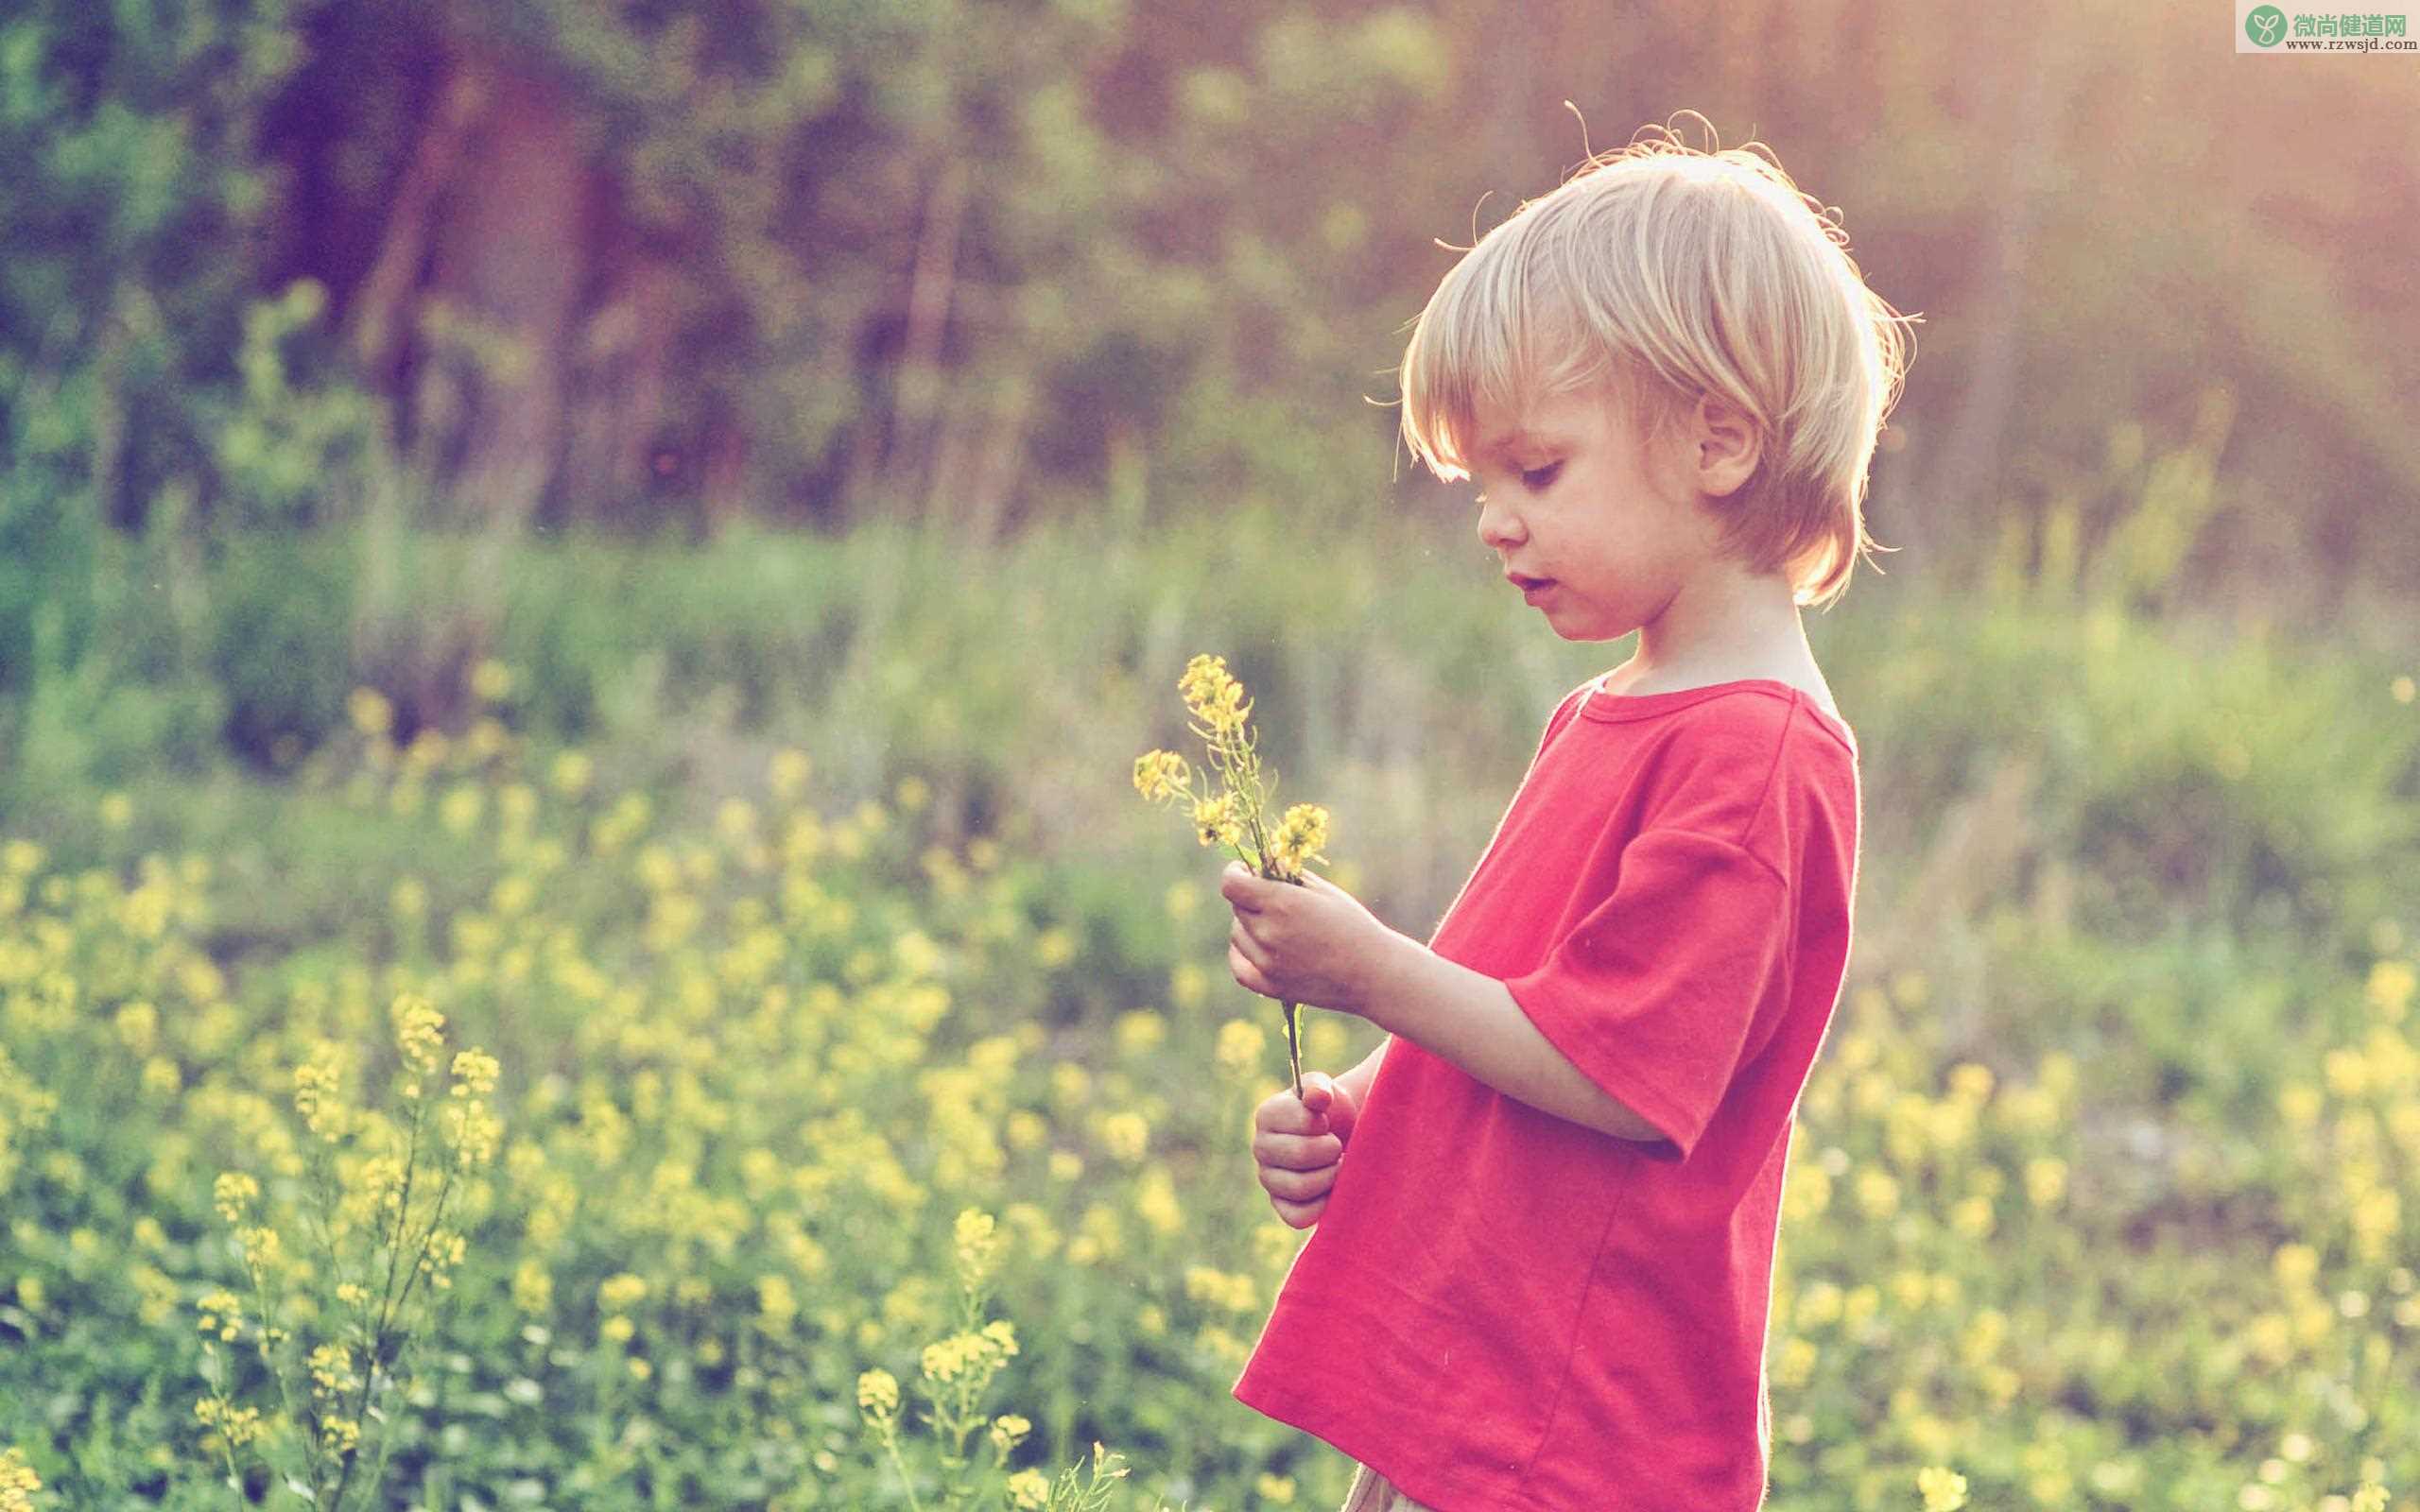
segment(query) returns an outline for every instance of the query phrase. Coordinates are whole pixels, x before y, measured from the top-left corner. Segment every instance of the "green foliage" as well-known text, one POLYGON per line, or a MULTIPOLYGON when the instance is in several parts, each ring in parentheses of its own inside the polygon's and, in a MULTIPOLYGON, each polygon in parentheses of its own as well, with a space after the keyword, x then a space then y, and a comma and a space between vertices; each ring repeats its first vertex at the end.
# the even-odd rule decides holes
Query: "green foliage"
POLYGON ((225 376, 233 344, 223 340, 255 270, 239 252, 273 210, 270 172, 256 157, 252 133, 262 103, 297 62, 302 44, 281 0, 223 0, 139 10, 39 0, 0 23, 0 152, 13 166, 0 191, 8 256, 0 261, 0 329, 11 333, 0 398, 12 423, 10 454, 58 456, 106 519, 138 519, 151 491, 189 470, 205 434, 192 403, 225 376))
POLYGON ((337 718, 351 678, 352 575, 348 541, 322 534, 259 534, 230 538, 217 576, 209 668, 229 699, 227 736, 233 748, 265 765, 288 765, 318 744, 337 718))
POLYGON ((342 496, 335 434, 371 424, 361 399, 289 382, 278 344, 317 314, 318 288, 306 284, 267 305, 248 301, 261 269, 248 255, 279 208, 273 166, 261 159, 254 134, 266 104, 300 60, 302 38, 283 0, 220 0, 149 9, 43 2, 0 22, 0 763, 26 759, 39 770, 113 772, 130 750, 191 749, 191 728, 209 717, 207 692, 164 686, 201 659, 164 640, 156 606, 136 594, 121 531, 147 538, 144 567, 157 567, 161 545, 146 523, 162 514, 183 528, 284 525, 325 512, 342 496))

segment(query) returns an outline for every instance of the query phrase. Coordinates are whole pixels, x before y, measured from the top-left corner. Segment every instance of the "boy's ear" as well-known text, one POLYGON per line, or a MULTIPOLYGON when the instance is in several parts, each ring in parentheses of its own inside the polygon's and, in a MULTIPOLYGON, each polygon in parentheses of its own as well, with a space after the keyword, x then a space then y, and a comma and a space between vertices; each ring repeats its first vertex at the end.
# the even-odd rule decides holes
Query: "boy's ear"
POLYGON ((1700 396, 1689 417, 1689 435, 1698 487, 1704 495, 1725 498, 1738 490, 1754 472, 1761 458, 1763 440, 1761 429, 1751 415, 1721 396, 1709 392, 1700 396))

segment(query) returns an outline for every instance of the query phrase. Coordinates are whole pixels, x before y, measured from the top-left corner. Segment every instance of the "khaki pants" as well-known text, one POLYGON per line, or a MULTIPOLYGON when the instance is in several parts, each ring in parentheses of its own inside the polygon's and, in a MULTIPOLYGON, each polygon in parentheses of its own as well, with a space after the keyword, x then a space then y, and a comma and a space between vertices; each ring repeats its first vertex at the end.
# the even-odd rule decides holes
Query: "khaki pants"
POLYGON ((1432 1512, 1427 1508, 1410 1500, 1367 1465, 1358 1465, 1348 1497, 1340 1512, 1432 1512))

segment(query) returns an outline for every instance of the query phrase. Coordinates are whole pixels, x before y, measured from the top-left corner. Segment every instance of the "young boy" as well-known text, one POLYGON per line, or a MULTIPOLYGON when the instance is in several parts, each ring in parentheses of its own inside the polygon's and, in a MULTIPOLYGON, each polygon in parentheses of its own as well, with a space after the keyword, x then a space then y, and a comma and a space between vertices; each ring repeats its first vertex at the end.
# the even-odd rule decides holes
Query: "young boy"
POLYGON ((1794 1107, 1838 997, 1849 947, 1860 809, 1858 747, 1808 648, 1797 610, 1837 598, 1867 544, 1860 513, 1871 453, 1906 370, 1899 316, 1866 288, 1837 227, 1754 150, 1700 151, 1645 132, 1495 227, 1447 273, 1413 329, 1402 369, 1404 437, 1435 473, 1480 485, 1477 531, 1517 591, 1567 641, 1640 635, 1632 658, 1563 698, 1492 841, 1426 946, 1392 930, 1323 878, 1298 888, 1228 868, 1233 974, 1251 990, 1363 1016, 1390 1037, 1361 1066, 1261 1104, 1253 1143, 1262 1183, 1285 1222, 1318 1228, 1297 1257, 1234 1395, 1358 1459, 1350 1512, 1751 1512, 1764 1497, 1770 1424, 1762 1368, 1776 1226, 1794 1107))

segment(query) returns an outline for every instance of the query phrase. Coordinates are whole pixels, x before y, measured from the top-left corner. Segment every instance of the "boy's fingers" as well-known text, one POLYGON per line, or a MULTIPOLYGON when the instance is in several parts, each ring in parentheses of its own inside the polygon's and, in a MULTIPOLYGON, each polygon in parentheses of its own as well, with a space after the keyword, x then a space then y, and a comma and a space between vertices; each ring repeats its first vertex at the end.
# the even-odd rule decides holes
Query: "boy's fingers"
POLYGON ((1322 1197, 1314 1202, 1303 1203, 1290 1201, 1271 1195, 1271 1205, 1281 1219, 1290 1227, 1300 1228, 1310 1227, 1317 1222, 1326 1204, 1326 1198, 1322 1197))
POLYGON ((1343 1143, 1331 1133, 1314 1136, 1264 1132, 1253 1141, 1253 1149, 1256 1160, 1260 1165, 1298 1171, 1314 1170, 1335 1164, 1343 1153, 1343 1143))
POLYGON ((1312 1112, 1288 1091, 1274 1095, 1263 1103, 1255 1112, 1255 1128, 1261 1131, 1288 1134, 1317 1135, 1327 1132, 1326 1121, 1323 1116, 1312 1112))
POLYGON ((1352 1096, 1340 1091, 1333 1097, 1324 1113, 1324 1120, 1329 1130, 1340 1141, 1349 1141, 1359 1113, 1352 1096))
POLYGON ((1230 972, 1238 985, 1265 996, 1274 997, 1278 995, 1276 990, 1269 982, 1262 969, 1246 955, 1240 946, 1230 946, 1230 972))
POLYGON ((1241 861, 1230 861, 1222 872, 1219 886, 1220 896, 1240 910, 1249 912, 1258 910, 1253 900, 1253 885, 1257 879, 1241 861))
POLYGON ((1336 1168, 1331 1167, 1319 1171, 1291 1171, 1264 1166, 1259 1169, 1259 1181, 1272 1197, 1300 1202, 1309 1201, 1324 1197, 1332 1187, 1336 1177, 1336 1168))

